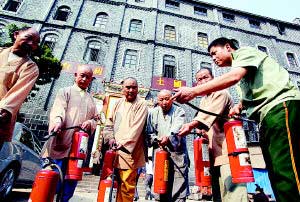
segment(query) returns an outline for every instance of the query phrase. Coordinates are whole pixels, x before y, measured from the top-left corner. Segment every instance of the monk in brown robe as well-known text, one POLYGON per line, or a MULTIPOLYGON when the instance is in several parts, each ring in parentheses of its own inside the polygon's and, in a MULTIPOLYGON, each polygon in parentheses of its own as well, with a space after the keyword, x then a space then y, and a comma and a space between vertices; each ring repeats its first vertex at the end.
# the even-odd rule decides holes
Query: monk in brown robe
MULTIPOLYGON (((63 172, 65 172, 65 168, 67 163, 72 141, 74 130, 61 130, 62 128, 66 128, 74 126, 78 126, 91 133, 96 129, 96 122, 94 119, 97 115, 96 107, 93 98, 86 90, 91 82, 92 81, 93 73, 92 69, 86 66, 80 66, 75 74, 75 83, 73 86, 60 89, 56 97, 50 113, 49 128, 49 133, 54 132, 59 132, 55 137, 51 137, 44 145, 41 156, 44 158, 50 157, 57 164, 61 167, 63 172)), ((63 201, 66 202, 73 196, 75 189, 77 185, 77 181, 73 180, 65 180, 63 186, 63 201)))
POLYGON ((17 114, 22 104, 32 88, 35 82, 38 77, 39 72, 38 67, 28 56, 31 51, 36 50, 40 41, 39 33, 33 28, 26 27, 14 32, 14 43, 11 47, 7 48, 0 48, 0 127, 0 150, 4 141, 11 141, 17 114))
POLYGON ((112 145, 116 143, 118 148, 124 147, 129 153, 119 150, 118 151, 115 166, 118 170, 118 174, 121 181, 118 184, 117 202, 132 202, 134 197, 135 189, 136 185, 137 171, 139 167, 143 167, 145 164, 145 150, 143 129, 146 121, 148 109, 146 101, 143 100, 137 96, 138 92, 138 85, 135 78, 130 77, 123 80, 123 90, 124 98, 120 98, 115 104, 106 122, 104 130, 104 141, 112 145))

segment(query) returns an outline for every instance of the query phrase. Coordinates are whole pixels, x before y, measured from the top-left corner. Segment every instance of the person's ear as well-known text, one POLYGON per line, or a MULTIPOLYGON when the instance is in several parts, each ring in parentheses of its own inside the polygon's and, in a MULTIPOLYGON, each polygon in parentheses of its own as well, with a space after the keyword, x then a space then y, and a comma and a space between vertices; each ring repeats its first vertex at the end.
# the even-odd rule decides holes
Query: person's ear
POLYGON ((12 34, 14 35, 14 39, 16 39, 19 34, 19 31, 16 31, 12 34))

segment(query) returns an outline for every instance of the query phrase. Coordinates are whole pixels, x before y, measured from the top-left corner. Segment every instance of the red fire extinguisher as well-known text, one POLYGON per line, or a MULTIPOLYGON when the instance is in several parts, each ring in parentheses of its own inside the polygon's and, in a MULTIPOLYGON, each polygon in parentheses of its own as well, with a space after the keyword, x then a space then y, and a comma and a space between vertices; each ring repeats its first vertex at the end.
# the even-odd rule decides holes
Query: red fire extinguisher
POLYGON ((195 181, 197 186, 203 186, 210 187, 211 185, 210 163, 209 154, 209 140, 206 138, 202 136, 198 136, 198 137, 194 139, 193 143, 194 149, 194 157, 195 175, 196 179, 195 181))
POLYGON ((52 163, 50 159, 46 158, 43 163, 43 169, 38 172, 35 178, 28 202, 53 202, 55 195, 56 191, 56 187, 59 180, 63 181, 63 178, 62 173, 60 169, 56 164, 52 163), (58 169, 59 173, 53 170, 54 168, 58 169))
POLYGON ((100 180, 104 180, 105 179, 109 176, 113 174, 113 167, 114 161, 116 157, 116 151, 115 151, 111 149, 107 151, 106 152, 104 156, 103 165, 103 167, 102 168, 100 180))
POLYGON ((224 129, 226 138, 228 153, 231 172, 232 178, 232 182, 235 183, 241 183, 254 182, 254 178, 250 159, 249 151, 247 147, 246 137, 242 126, 242 122, 237 120, 230 120, 224 124, 224 129))
POLYGON ((106 152, 104 158, 102 171, 99 184, 98 187, 98 193, 97 202, 116 202, 117 192, 118 183, 115 179, 114 167, 114 163, 117 156, 117 152, 115 150, 111 149, 107 151, 106 152))
POLYGON ((69 158, 66 171, 65 179, 78 180, 76 181, 82 180, 83 169, 82 168, 83 162, 86 158, 87 154, 88 138, 89 137, 87 133, 82 130, 78 131, 76 131, 73 135, 72 142, 72 146, 70 151, 69 158))
POLYGON ((169 153, 163 149, 161 147, 155 154, 154 174, 154 192, 159 194, 163 194, 167 193, 168 179, 169 161, 169 153))

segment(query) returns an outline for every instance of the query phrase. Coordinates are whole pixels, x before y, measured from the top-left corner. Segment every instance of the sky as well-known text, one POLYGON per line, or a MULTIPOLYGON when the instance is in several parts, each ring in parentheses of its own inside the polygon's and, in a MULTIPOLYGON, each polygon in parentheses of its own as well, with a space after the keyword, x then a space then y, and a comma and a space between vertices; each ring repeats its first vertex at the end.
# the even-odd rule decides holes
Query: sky
POLYGON ((284 21, 291 22, 296 18, 300 18, 300 0, 199 0, 201 1, 210 3, 239 10, 268 17, 284 21))

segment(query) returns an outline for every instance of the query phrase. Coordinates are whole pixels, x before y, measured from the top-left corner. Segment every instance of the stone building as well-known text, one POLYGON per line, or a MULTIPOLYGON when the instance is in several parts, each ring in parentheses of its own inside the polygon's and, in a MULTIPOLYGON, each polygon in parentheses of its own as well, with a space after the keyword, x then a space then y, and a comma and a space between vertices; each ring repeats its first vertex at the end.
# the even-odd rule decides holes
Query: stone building
MULTIPOLYGON (((207 52, 207 46, 213 39, 223 36, 235 39, 240 46, 252 46, 266 52, 274 58, 290 72, 291 77, 296 85, 300 86, 300 28, 299 17, 293 22, 286 22, 203 2, 196 0, 0 0, 0 28, 8 24, 13 23, 20 26, 24 24, 32 26, 38 29, 41 35, 41 42, 48 45, 52 49, 55 56, 63 62, 72 63, 89 64, 97 67, 98 77, 94 80, 90 90, 94 92, 103 90, 102 81, 118 82, 125 77, 132 76, 136 77, 140 85, 147 88, 151 87, 152 78, 156 76, 165 77, 185 81, 187 86, 192 86, 195 74, 201 66, 211 67, 216 76, 222 74, 224 70, 215 67, 207 52)), ((58 88, 72 84, 73 78, 67 71, 63 71, 59 79, 47 85, 41 87, 37 94, 31 101, 24 104, 21 112, 24 116, 24 122, 42 137, 46 132, 48 111, 58 88)), ((187 110, 189 120, 194 114, 193 110, 187 110)), ((152 97, 156 94, 153 90, 147 97, 152 97)), ((235 88, 231 88, 232 93, 236 99, 235 88)), ((0 29, 0 36, 4 37, 5 33, 0 29)))

